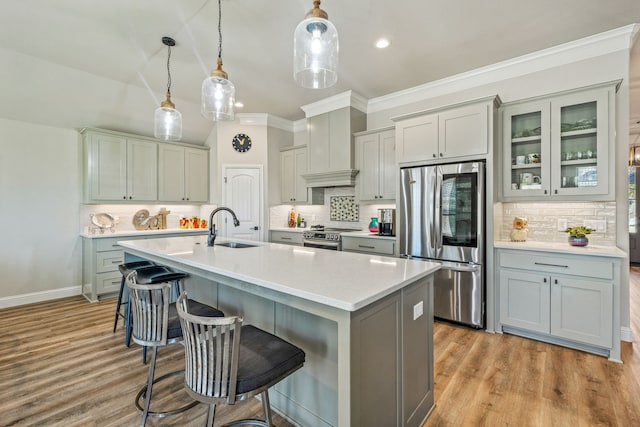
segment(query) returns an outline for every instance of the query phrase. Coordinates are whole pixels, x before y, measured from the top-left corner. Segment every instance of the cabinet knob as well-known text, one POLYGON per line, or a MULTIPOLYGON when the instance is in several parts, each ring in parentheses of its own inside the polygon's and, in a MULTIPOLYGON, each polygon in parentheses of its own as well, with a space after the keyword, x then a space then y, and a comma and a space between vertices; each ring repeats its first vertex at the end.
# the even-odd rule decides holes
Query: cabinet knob
POLYGON ((123 196, 123 200, 126 200, 126 196, 123 196))
POLYGON ((433 154, 433 158, 436 158, 437 157, 435 153, 433 154))
POLYGON ((439 153, 440 157, 443 157, 443 153, 439 153))
POLYGON ((545 188, 544 193, 545 194, 547 194, 547 190, 545 188))
POLYGON ((556 188, 554 191, 554 194, 558 194, 558 190, 556 188))
POLYGON ((554 280, 554 284, 558 285, 556 284, 558 284, 558 280, 556 279, 554 280))
POLYGON ((129 196, 129 200, 132 200, 132 196, 129 196))
POLYGON ((547 281, 546 277, 545 279, 544 277, 543 282, 546 283, 547 281))
POLYGON ((188 196, 186 199, 187 201, 190 200, 188 196))

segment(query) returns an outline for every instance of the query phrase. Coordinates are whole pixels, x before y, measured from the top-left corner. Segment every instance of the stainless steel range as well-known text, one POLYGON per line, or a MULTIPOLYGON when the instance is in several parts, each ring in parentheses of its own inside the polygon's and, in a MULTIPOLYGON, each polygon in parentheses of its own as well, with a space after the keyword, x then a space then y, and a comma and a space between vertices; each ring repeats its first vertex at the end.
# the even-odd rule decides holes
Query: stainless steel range
POLYGON ((338 251, 342 250, 342 240, 341 233, 352 231, 360 231, 360 229, 350 228, 346 228, 326 227, 322 225, 318 225, 314 226, 311 226, 309 231, 303 232, 303 246, 307 247, 311 247, 338 251))

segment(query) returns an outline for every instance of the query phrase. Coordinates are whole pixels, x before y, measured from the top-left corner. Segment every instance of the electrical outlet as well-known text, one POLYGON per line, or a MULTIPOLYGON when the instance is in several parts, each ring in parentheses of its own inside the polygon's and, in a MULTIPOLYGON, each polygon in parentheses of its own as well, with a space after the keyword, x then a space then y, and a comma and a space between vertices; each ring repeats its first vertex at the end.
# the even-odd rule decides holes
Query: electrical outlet
POLYGON ((567 223, 568 225, 567 219, 558 219, 557 226, 557 230, 560 231, 565 231, 568 227, 567 223))
POLYGON ((423 301, 420 301, 420 302, 414 305, 413 308, 413 320, 415 320, 422 316, 423 314, 423 301))

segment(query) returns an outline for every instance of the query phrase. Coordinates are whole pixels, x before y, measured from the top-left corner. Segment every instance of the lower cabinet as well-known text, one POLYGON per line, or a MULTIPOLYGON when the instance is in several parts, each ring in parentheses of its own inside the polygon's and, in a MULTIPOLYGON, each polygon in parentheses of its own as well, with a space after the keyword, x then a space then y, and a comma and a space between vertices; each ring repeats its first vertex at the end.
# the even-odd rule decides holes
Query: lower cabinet
POLYGON ((270 230, 270 242, 275 243, 279 243, 299 246, 303 246, 303 236, 302 232, 292 231, 288 231, 270 230))
POLYGON ((619 261, 614 258, 515 250, 497 250, 497 259, 499 271, 500 321, 503 331, 510 332, 606 355, 613 359, 619 359, 619 322, 613 322, 619 315, 619 306, 614 303, 614 295, 619 285, 619 261))
MULTIPOLYGON (((83 282, 82 293, 89 301, 97 301, 101 296, 108 295, 112 295, 118 292, 122 278, 118 266, 124 262, 124 251, 117 242, 120 240, 130 240, 145 239, 165 237, 174 237, 184 235, 184 233, 163 233, 158 235, 105 237, 87 237, 83 238, 83 282)), ((206 234, 205 230, 200 234, 206 234)))
POLYGON ((348 252, 354 252, 378 255, 394 256, 395 252, 395 239, 391 239, 376 237, 360 237, 348 236, 342 235, 342 250, 348 252))

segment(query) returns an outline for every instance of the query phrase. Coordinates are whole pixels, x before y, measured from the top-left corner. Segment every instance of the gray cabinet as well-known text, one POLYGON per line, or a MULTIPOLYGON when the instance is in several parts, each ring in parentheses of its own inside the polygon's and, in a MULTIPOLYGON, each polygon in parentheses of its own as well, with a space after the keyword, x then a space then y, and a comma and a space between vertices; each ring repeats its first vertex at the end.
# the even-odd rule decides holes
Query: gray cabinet
POLYGON ((394 256, 395 252, 395 239, 376 237, 362 237, 348 236, 342 235, 342 250, 348 252, 353 252, 389 256, 394 256))
POLYGON ((615 113, 615 94, 617 81, 545 97, 505 104, 502 113, 503 168, 502 179, 502 193, 505 200, 525 199, 530 200, 614 200, 613 177, 615 113))
POLYGON ((85 200, 89 202, 124 201, 153 201, 157 199, 157 143, 119 135, 88 130, 84 132, 85 200))
MULTIPOLYGON (((112 295, 118 292, 121 282, 122 277, 119 271, 118 266, 124 262, 124 250, 116 243, 120 240, 128 240, 147 239, 163 237, 172 237, 184 235, 184 233, 164 233, 156 235, 107 237, 83 237, 83 263, 82 272, 83 282, 82 293, 89 301, 96 301, 101 297, 107 295, 112 295)), ((201 233, 197 232, 190 232, 189 235, 198 234, 204 234, 208 233, 204 229, 201 233)))
POLYGON ((391 128, 380 130, 355 133, 356 167, 359 171, 357 178, 357 188, 360 201, 366 201, 395 200, 396 195, 397 169, 395 159, 395 130, 391 128))
POLYGON ((396 159, 398 163, 469 158, 474 158, 489 154, 494 113, 499 103, 499 97, 490 97, 455 105, 445 108, 420 112, 392 118, 396 123, 396 159))
POLYGON ((280 243, 299 246, 303 246, 303 233, 300 231, 292 231, 270 230, 270 242, 276 243, 280 243))
POLYGON ((619 314, 619 306, 613 302, 619 286, 619 260, 607 257, 550 253, 539 251, 510 250, 498 249, 500 320, 503 331, 509 332, 606 355, 613 359, 619 359, 619 321, 614 321, 619 314))
POLYGON ((159 191, 158 201, 173 202, 207 203, 209 196, 209 150, 168 144, 160 144, 159 149, 159 169, 158 173, 159 191))
POLYGON ((283 150, 280 155, 281 161, 281 203, 288 203, 294 202, 299 203, 306 203, 308 199, 306 181, 302 176, 307 172, 307 160, 308 158, 306 145, 283 150))

